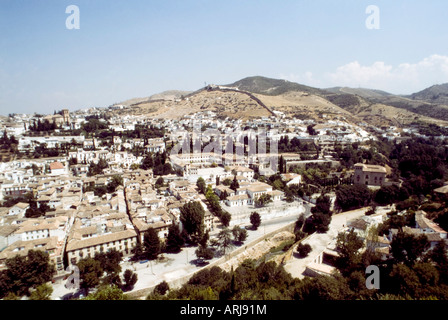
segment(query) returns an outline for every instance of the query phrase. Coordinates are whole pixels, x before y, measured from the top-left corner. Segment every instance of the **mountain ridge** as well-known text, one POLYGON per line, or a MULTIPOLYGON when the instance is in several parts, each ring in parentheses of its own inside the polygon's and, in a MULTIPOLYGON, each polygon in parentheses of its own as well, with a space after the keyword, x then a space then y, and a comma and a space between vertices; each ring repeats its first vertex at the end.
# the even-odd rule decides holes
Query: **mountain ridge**
POLYGON ((387 123, 409 123, 417 121, 434 122, 443 122, 448 121, 448 105, 441 104, 434 101, 434 95, 438 94, 437 98, 442 99, 446 96, 448 103, 448 84, 433 86, 408 96, 395 95, 381 90, 365 88, 336 87, 321 89, 281 79, 277 79, 260 76, 250 76, 226 85, 208 85, 195 91, 168 90, 158 94, 154 94, 145 99, 141 99, 135 104, 131 105, 136 113, 144 113, 159 117, 167 116, 171 117, 203 110, 210 110, 226 116, 241 118, 273 114, 277 111, 293 117, 304 118, 308 117, 315 118, 327 113, 335 116, 350 116, 352 121, 365 121, 376 125, 387 123), (261 110, 264 106, 270 112, 266 113, 261 110))

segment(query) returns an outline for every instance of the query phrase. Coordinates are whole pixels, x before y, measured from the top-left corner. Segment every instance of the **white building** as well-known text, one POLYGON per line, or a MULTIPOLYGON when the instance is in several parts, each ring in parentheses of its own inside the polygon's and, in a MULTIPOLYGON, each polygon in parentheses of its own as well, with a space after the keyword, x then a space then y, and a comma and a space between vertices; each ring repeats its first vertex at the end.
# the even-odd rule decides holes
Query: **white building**
POLYGON ((25 215, 27 209, 31 207, 30 206, 28 203, 25 203, 19 202, 9 209, 8 215, 16 215, 19 219, 24 217, 23 216, 25 215))

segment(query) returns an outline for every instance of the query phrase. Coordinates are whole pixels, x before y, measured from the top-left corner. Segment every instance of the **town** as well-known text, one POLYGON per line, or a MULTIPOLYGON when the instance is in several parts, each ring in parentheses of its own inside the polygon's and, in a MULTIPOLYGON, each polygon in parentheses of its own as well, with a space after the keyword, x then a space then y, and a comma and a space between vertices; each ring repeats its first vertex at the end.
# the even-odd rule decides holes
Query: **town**
MULTIPOLYGON (((405 184, 416 185, 412 178, 404 181, 381 152, 390 145, 400 146, 414 139, 430 139, 418 125, 379 128, 366 123, 353 124, 339 116, 332 119, 300 120, 276 111, 272 116, 245 120, 219 117, 212 111, 199 112, 176 119, 158 119, 129 115, 110 117, 110 111, 127 108, 115 105, 107 108, 93 108, 74 112, 64 109, 49 115, 11 114, 2 121, 0 189, 0 268, 5 275, 0 282, 0 292, 3 298, 37 295, 47 286, 47 296, 56 299, 91 296, 101 283, 123 288, 131 296, 144 299, 154 288, 164 294, 168 288, 183 285, 198 270, 219 266, 228 271, 238 268, 249 244, 254 247, 284 232, 276 246, 283 246, 281 265, 295 278, 330 276, 340 267, 342 237, 357 236, 373 255, 384 261, 391 258, 394 250, 391 244, 398 234, 428 236, 428 250, 447 249, 446 231, 433 221, 447 192, 442 176, 430 178, 431 183, 420 190, 403 190, 405 184), (9 286, 7 274, 20 257, 27 257, 37 251, 47 253, 49 263, 40 283, 25 283, 20 287, 9 286), (80 273, 81 287, 71 286, 69 280, 73 279, 73 269, 80 273), (163 267, 174 256, 171 267, 163 267)), ((256 252, 261 257, 273 250, 256 252)))

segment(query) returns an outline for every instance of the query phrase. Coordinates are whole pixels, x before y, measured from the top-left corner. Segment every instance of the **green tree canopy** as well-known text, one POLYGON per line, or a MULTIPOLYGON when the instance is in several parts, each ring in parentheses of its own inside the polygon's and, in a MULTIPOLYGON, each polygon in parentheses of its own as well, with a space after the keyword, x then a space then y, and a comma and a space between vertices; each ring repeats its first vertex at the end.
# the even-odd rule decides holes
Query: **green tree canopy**
POLYGON ((111 249, 106 252, 97 252, 94 257, 94 259, 100 262, 100 265, 104 272, 108 273, 109 274, 113 274, 113 273, 117 274, 121 272, 121 268, 120 263, 122 260, 123 254, 115 249, 111 249))
POLYGON ((48 253, 38 250, 30 250, 26 256, 20 256, 18 255, 5 261, 6 269, 0 273, 0 296, 6 296, 9 292, 19 296, 28 295, 29 293, 29 289, 34 288, 51 280, 55 271, 54 267, 50 262, 48 253))
POLYGON ((131 270, 130 269, 126 269, 123 275, 124 283, 123 290, 126 291, 132 290, 135 284, 137 283, 138 279, 138 275, 131 270))
POLYGON ((30 295, 30 300, 51 300, 51 296, 53 292, 53 288, 49 285, 45 283, 36 287, 36 288, 30 295))
POLYGON ((254 230, 257 230, 258 228, 261 224, 261 217, 259 213, 257 212, 252 212, 250 216, 250 223, 251 223, 254 230))
POLYGON ((226 254, 227 250, 233 247, 232 236, 232 232, 230 229, 226 228, 222 230, 221 230, 218 235, 218 245, 221 250, 222 250, 224 255, 226 254))
POLYGON ((368 204, 371 200, 372 194, 366 185, 339 185, 336 189, 336 203, 340 209, 344 211, 349 210, 356 209, 368 204))
POLYGON ((398 232, 395 236, 394 234, 391 244, 391 252, 395 261, 398 262, 402 262, 411 267, 418 259, 422 258, 424 254, 430 245, 427 236, 423 234, 416 236, 403 232, 398 232))
POLYGON ((181 251, 185 241, 184 240, 182 236, 178 225, 177 224, 173 224, 169 227, 168 232, 168 234, 166 242, 166 251, 170 253, 177 253, 181 251))
POLYGON ((352 228, 349 232, 340 232, 337 237, 336 250, 339 255, 336 259, 336 266, 342 274, 346 276, 350 274, 354 271, 361 269, 362 265, 362 254, 361 250, 364 246, 364 242, 356 233, 352 228))
POLYGON ((91 293, 86 297, 82 300, 108 300, 106 301, 113 300, 125 300, 129 299, 127 297, 119 287, 114 285, 111 286, 109 285, 101 287, 94 293, 91 293))
POLYGON ((86 258, 80 260, 77 264, 80 274, 80 284, 81 288, 82 288, 88 292, 89 289, 94 288, 100 283, 100 279, 102 276, 104 271, 101 267, 101 262, 92 258, 86 258))
POLYGON ((144 233, 143 247, 144 245, 144 253, 147 259, 153 260, 157 258, 158 255, 161 251, 161 243, 158 235, 155 229, 151 227, 144 233))
POLYGON ((208 260, 213 259, 214 255, 214 252, 211 248, 200 245, 195 251, 195 253, 198 259, 203 259, 208 260))
POLYGON ((189 236, 191 242, 195 244, 199 242, 203 235, 204 231, 204 218, 205 212, 200 202, 196 201, 192 202, 189 202, 183 205, 180 209, 181 212, 180 219, 184 228, 189 236))
POLYGON ((233 237, 236 242, 240 244, 244 242, 247 238, 248 235, 247 230, 235 225, 233 229, 232 230, 233 237))
POLYGON ((258 207, 263 207, 272 202, 273 202, 271 195, 267 194, 263 194, 255 198, 255 206, 258 207))
POLYGON ((205 194, 206 186, 205 180, 201 177, 200 176, 197 180, 196 185, 197 186, 200 193, 205 194))

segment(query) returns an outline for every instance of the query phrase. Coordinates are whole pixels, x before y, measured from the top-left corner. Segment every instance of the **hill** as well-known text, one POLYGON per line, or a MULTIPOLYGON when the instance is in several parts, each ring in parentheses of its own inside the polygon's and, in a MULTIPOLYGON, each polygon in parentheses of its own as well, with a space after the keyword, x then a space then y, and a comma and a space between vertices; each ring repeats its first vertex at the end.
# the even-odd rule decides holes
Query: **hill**
POLYGON ((220 117, 228 117, 246 120, 256 117, 271 116, 277 111, 284 113, 288 117, 294 117, 302 119, 323 119, 324 115, 326 120, 341 117, 356 124, 363 121, 377 126, 392 125, 400 125, 417 121, 421 121, 448 125, 448 106, 433 101, 442 101, 446 98, 448 103, 448 85, 434 86, 409 96, 397 96, 384 91, 365 88, 358 88, 338 87, 323 89, 316 88, 280 79, 275 79, 259 76, 243 78, 231 84, 217 86, 211 85, 192 92, 173 90, 167 91, 144 98, 132 99, 122 103, 129 107, 119 113, 128 113, 145 115, 157 118, 180 118, 186 115, 201 111, 213 111, 220 117))
POLYGON ((386 96, 390 96, 393 95, 389 93, 384 91, 372 89, 362 88, 337 87, 332 87, 334 88, 328 88, 324 90, 326 91, 338 94, 346 94, 357 95, 364 98, 369 99, 381 98, 386 96))
POLYGON ((319 89, 303 85, 285 80, 277 79, 273 79, 265 77, 259 76, 245 78, 228 85, 224 85, 227 87, 234 87, 244 91, 248 91, 254 93, 273 96, 282 94, 294 91, 299 92, 303 92, 313 94, 322 94, 326 91, 319 89))
POLYGON ((410 95, 410 96, 407 97, 414 100, 421 100, 435 104, 439 104, 448 105, 448 83, 443 84, 439 85, 434 85, 419 92, 410 95))

